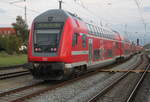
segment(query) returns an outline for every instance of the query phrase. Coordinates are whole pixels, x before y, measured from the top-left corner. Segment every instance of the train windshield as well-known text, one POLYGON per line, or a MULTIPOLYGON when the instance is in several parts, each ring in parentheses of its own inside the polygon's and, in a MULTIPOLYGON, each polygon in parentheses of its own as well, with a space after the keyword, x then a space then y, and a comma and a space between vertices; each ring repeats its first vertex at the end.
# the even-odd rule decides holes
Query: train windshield
POLYGON ((56 53, 56 50, 59 44, 61 32, 62 30, 62 23, 58 24, 60 23, 38 23, 36 24, 35 24, 34 39, 34 46, 35 50, 33 51, 38 52, 53 52, 55 51, 56 53))
POLYGON ((60 30, 37 30, 36 33, 36 41, 35 42, 40 45, 56 45, 58 40, 59 40, 59 38, 60 30))

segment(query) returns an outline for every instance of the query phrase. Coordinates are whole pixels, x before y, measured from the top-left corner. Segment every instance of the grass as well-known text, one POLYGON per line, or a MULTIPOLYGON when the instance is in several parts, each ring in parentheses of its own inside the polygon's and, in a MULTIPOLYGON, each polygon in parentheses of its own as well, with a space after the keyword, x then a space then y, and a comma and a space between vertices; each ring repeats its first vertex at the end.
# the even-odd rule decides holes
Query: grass
POLYGON ((3 52, 1 53, 0 54, 0 67, 3 67, 10 66, 23 64, 27 62, 27 55, 25 54, 15 55, 17 54, 13 55, 9 55, 3 52))

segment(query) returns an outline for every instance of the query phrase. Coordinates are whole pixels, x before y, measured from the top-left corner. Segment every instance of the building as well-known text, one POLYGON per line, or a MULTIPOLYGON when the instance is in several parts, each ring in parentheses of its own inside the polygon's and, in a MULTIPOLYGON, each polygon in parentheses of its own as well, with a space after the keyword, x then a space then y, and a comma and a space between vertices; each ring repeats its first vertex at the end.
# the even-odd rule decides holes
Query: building
POLYGON ((0 28, 0 35, 15 35, 16 33, 15 29, 14 29, 10 27, 2 27, 4 28, 0 28))

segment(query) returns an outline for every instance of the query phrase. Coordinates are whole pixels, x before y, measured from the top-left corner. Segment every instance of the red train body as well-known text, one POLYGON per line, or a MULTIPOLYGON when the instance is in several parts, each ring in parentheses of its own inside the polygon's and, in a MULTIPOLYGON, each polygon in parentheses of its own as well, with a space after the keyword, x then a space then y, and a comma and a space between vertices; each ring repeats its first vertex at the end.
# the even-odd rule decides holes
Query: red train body
POLYGON ((126 58, 130 56, 137 51, 141 51, 141 47, 137 46, 134 45, 127 40, 118 33, 118 32, 108 29, 83 21, 81 18, 77 17, 70 13, 62 10, 50 10, 40 15, 34 19, 30 33, 29 39, 28 50, 28 60, 32 65, 31 69, 30 70, 34 77, 38 79, 51 80, 60 80, 74 73, 78 72, 92 69, 110 64, 121 58, 126 58))

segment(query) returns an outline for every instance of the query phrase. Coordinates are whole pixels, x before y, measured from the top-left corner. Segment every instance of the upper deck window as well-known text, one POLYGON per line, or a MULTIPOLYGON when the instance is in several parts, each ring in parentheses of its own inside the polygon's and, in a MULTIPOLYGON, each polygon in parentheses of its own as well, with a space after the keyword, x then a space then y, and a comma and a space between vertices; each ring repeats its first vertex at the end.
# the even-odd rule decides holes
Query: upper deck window
POLYGON ((82 38, 82 44, 83 48, 86 48, 87 44, 86 43, 87 38, 86 35, 83 35, 82 38))
POLYGON ((78 35, 79 37, 78 33, 74 33, 73 36, 72 45, 73 47, 77 45, 78 41, 78 35))

